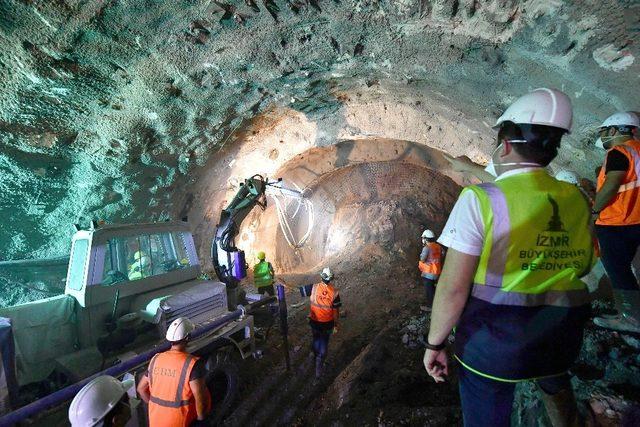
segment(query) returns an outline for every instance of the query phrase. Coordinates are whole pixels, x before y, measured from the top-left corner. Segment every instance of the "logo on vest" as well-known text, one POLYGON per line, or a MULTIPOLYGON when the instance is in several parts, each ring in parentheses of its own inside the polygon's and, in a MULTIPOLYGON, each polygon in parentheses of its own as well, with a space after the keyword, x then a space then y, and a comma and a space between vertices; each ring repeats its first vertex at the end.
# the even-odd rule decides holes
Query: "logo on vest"
POLYGON ((160 367, 154 367, 153 372, 154 376, 156 375, 175 378, 177 374, 177 370, 175 369, 171 369, 160 367))
POLYGON ((543 270, 559 270, 571 268, 576 269, 584 269, 582 258, 586 257, 586 251, 582 249, 578 250, 571 250, 570 239, 568 232, 564 229, 564 225, 561 219, 558 203, 547 193, 547 198, 552 208, 552 214, 550 219, 547 224, 547 229, 542 232, 537 234, 535 244, 536 248, 519 251, 519 257, 522 263, 521 269, 530 271, 543 270))
POLYGON ((552 248, 561 247, 569 247, 569 236, 565 229, 560 216, 560 210, 556 201, 547 193, 547 198, 552 208, 552 214, 550 219, 548 222, 548 228, 537 235, 536 246, 541 247, 548 247, 552 248))

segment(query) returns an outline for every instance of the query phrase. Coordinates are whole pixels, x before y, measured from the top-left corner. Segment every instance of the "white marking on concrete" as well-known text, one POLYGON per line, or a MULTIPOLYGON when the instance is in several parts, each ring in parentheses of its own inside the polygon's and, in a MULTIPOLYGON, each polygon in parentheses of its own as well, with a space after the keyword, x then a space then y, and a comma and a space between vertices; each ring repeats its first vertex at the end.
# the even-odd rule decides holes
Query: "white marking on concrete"
POLYGON ((597 49, 593 53, 593 59, 603 68, 610 71, 619 72, 624 70, 633 64, 635 57, 627 50, 619 50, 612 44, 610 44, 597 49))

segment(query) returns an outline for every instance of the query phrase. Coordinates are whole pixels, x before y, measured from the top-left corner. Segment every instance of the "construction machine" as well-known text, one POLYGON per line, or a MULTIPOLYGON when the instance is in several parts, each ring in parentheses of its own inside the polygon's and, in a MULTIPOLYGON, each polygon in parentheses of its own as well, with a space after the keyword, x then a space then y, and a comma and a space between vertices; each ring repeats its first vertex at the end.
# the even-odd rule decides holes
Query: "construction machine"
POLYGON ((189 317, 197 328, 187 350, 207 359, 208 382, 212 387, 217 416, 222 416, 231 404, 238 384, 238 368, 230 364, 253 356, 256 351, 252 311, 264 303, 273 302, 276 298, 229 308, 225 283, 203 279, 200 263, 189 227, 185 222, 164 222, 159 223, 93 226, 86 230, 78 229, 73 237, 64 294, 15 306, 0 309, 0 350, 5 361, 2 371, 8 378, 1 388, 4 406, 15 410, 0 418, 0 425, 8 425, 27 420, 35 425, 58 424, 65 413, 64 408, 77 390, 100 372, 120 376, 126 372, 135 375, 144 374, 150 356, 167 348, 164 335, 169 324, 177 317, 189 317))
POLYGON ((240 226, 249 213, 257 206, 264 210, 267 206, 267 195, 271 195, 275 203, 282 232, 289 245, 295 248, 302 246, 310 235, 313 223, 313 210, 310 201, 304 198, 303 190, 284 188, 282 178, 271 181, 260 175, 255 175, 241 183, 238 191, 230 203, 221 213, 211 246, 211 256, 213 267, 220 281, 226 284, 229 292, 229 302, 232 306, 242 301, 243 295, 238 285, 242 279, 246 277, 247 267, 244 251, 235 246, 235 238, 238 234, 240 226), (292 232, 288 222, 287 208, 281 200, 294 201, 295 206, 291 216, 295 217, 303 206, 308 216, 307 221, 307 231, 298 241, 294 241, 292 232))
MULTIPOLYGON (((214 421, 226 414, 232 404, 238 385, 238 369, 235 363, 256 354, 254 315, 263 307, 276 301, 275 296, 248 303, 237 284, 246 275, 244 253, 234 245, 234 239, 243 220, 256 205, 265 208, 267 188, 292 197, 301 197, 299 192, 282 188, 280 180, 271 182, 258 175, 245 180, 229 206, 223 210, 212 244, 212 261, 220 282, 204 278, 191 232, 186 222, 166 222, 139 224, 101 225, 93 221, 89 229, 77 229, 72 240, 64 294, 0 309, 0 375, 0 422, 0 426, 27 421, 34 425, 63 424, 69 402, 81 387, 100 374, 141 376, 153 355, 169 347, 164 338, 168 325, 178 317, 187 317, 197 326, 186 350, 207 359, 207 382, 213 391, 214 421)), ((282 287, 278 292, 281 326, 286 330, 286 304, 282 287)), ((138 410, 141 426, 147 414, 138 410)))

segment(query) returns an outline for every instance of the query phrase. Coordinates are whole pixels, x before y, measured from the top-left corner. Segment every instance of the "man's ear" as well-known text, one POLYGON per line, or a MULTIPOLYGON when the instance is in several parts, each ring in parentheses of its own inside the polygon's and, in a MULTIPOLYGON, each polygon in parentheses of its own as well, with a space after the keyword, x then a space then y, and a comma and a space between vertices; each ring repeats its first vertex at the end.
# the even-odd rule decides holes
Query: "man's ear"
POLYGON ((512 144, 506 139, 502 141, 502 147, 500 150, 499 155, 500 157, 504 157, 510 154, 513 149, 512 144))

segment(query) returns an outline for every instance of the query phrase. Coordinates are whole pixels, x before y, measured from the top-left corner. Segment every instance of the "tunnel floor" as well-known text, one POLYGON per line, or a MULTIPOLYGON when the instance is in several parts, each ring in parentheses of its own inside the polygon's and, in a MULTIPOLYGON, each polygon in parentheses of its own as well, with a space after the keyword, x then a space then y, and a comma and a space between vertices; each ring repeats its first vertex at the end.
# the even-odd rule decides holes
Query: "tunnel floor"
MULTIPOLYGON (((225 425, 235 426, 248 425, 395 425, 461 425, 456 383, 435 386, 422 367, 422 348, 403 346, 402 338, 409 319, 422 316, 419 307, 423 297, 423 290, 418 284, 418 279, 403 273, 399 278, 396 271, 380 272, 372 269, 367 273, 337 276, 336 281, 342 299, 344 316, 340 322, 340 331, 331 338, 327 363, 321 378, 315 381, 313 359, 310 355, 311 335, 307 321, 308 303, 295 292, 288 292, 291 363, 291 370, 286 372, 280 332, 274 329, 263 348, 264 355, 262 359, 248 363, 242 379, 244 386, 233 414, 225 421, 225 425)), ((289 285, 311 283, 317 280, 313 275, 283 276, 289 285)))
MULTIPOLYGON (((314 381, 314 361, 310 355, 311 335, 307 320, 308 302, 295 291, 287 291, 289 311, 291 370, 286 372, 284 360, 282 338, 276 327, 271 330, 267 341, 257 343, 264 356, 259 360, 247 360, 242 366, 242 386, 232 414, 223 423, 228 426, 291 425, 295 426, 318 425, 344 426, 355 425, 382 426, 447 426, 462 425, 455 363, 449 379, 445 384, 435 384, 425 372, 422 361, 430 317, 418 309, 425 295, 417 274, 399 269, 382 271, 370 269, 336 277, 345 316, 341 319, 339 332, 331 337, 327 362, 322 378, 314 381)), ((631 335, 611 333, 589 324, 585 332, 585 340, 580 357, 573 370, 573 383, 581 412, 587 419, 590 426, 638 425, 637 405, 640 401, 639 349, 640 341, 631 335)), ((533 383, 521 383, 517 388, 512 421, 513 426, 551 426, 533 383)), ((314 274, 283 276, 289 286, 311 283, 317 280, 314 274)), ((600 313, 607 309, 606 305, 596 302, 594 312, 600 313)))

